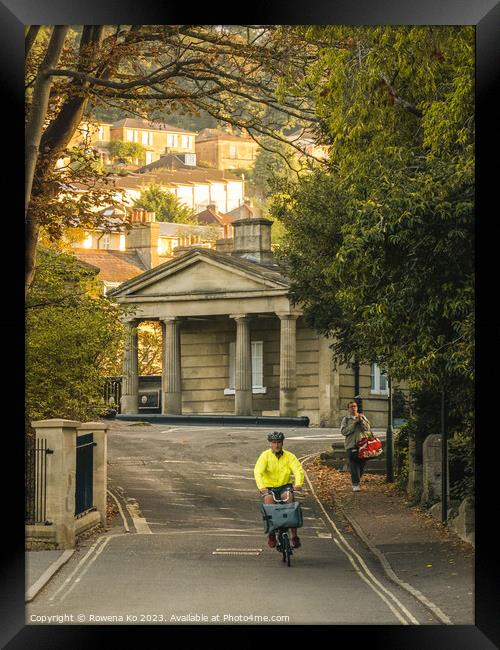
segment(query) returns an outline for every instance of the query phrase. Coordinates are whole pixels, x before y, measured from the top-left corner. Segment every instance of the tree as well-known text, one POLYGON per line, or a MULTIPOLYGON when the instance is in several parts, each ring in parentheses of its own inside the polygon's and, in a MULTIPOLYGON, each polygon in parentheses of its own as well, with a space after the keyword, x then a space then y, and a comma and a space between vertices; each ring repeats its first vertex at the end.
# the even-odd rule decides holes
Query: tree
POLYGON ((468 28, 350 28, 330 27, 314 28, 314 39, 342 43, 343 47, 326 49, 311 72, 316 104, 326 143, 331 145, 330 170, 313 175, 308 182, 276 196, 274 211, 291 233, 282 255, 292 276, 294 298, 305 302, 310 317, 322 330, 337 334, 336 353, 346 361, 356 351, 366 360, 380 358, 396 376, 440 376, 444 370, 471 377, 471 364, 473 243, 472 232, 473 198, 473 31, 468 28))
MULTIPOLYGON (((183 111, 190 113, 202 111, 219 121, 246 129, 255 139, 266 134, 283 141, 280 130, 284 120, 300 121, 309 124, 316 119, 303 95, 288 92, 280 80, 293 69, 296 78, 303 76, 314 55, 314 46, 311 42, 301 47, 301 35, 288 27, 264 26, 197 26, 141 25, 123 26, 85 25, 75 29, 31 26, 26 33, 27 56, 26 67, 26 291, 33 280, 40 225, 45 225, 56 239, 67 220, 97 225, 105 219, 87 202, 86 206, 76 201, 67 209, 59 196, 62 188, 67 196, 78 179, 56 167, 82 118, 103 106, 120 107, 129 114, 161 114, 166 116, 183 111), (52 213, 58 206, 57 227, 52 228, 52 213), (281 115, 279 129, 273 124, 273 115, 281 115)), ((94 175, 85 179, 95 193, 93 207, 110 202, 113 195, 104 175, 94 175)))
MULTIPOLYGON (((292 282, 293 299, 305 306, 306 319, 316 328, 334 337, 333 351, 338 360, 348 363, 353 360, 382 362, 394 379, 408 379, 414 394, 439 396, 441 389, 446 389, 449 433, 473 433, 474 324, 474 33, 470 27, 383 27, 357 28, 329 26, 299 29, 307 37, 326 45, 304 83, 311 87, 324 144, 330 145, 329 166, 299 185, 290 184, 274 197, 271 213, 285 224, 288 236, 278 252, 292 282)), ((425 415, 435 432, 440 430, 438 406, 425 415)), ((425 406, 431 399, 417 399, 415 413, 422 424, 425 406)))
POLYGON ((133 163, 135 160, 144 161, 145 157, 145 148, 139 143, 118 141, 117 140, 109 142, 109 153, 114 162, 126 164, 129 163, 133 163))
POLYGON ((92 420, 103 413, 102 386, 109 369, 115 362, 117 351, 122 343, 123 331, 120 318, 123 309, 102 295, 100 284, 95 279, 96 270, 80 263, 74 256, 45 248, 39 248, 37 273, 26 302, 26 417, 28 421, 53 417, 80 420, 92 420))
POLYGON ((179 200, 174 194, 164 189, 158 184, 152 183, 143 190, 139 199, 133 203, 136 207, 155 212, 157 221, 190 224, 196 224, 193 211, 179 200))

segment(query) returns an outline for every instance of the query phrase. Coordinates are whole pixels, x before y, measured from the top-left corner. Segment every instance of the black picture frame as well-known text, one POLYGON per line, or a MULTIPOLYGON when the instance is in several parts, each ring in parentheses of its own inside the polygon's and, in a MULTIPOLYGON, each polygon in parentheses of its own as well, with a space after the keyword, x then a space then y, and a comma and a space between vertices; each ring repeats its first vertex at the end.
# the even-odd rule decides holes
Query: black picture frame
MULTIPOLYGON (((0 7, 0 41, 4 118, 17 128, 8 129, 13 140, 10 151, 17 151, 18 159, 9 155, 4 172, 4 186, 14 198, 14 207, 4 213, 4 227, 8 226, 9 237, 23 242, 20 212, 22 173, 20 135, 23 107, 24 24, 72 24, 191 23, 194 17, 200 23, 249 24, 369 24, 476 25, 476 83, 477 153, 476 200, 480 221, 476 231, 477 265, 477 338, 476 357, 479 362, 476 395, 477 422, 476 545, 476 626, 332 626, 324 631, 324 642, 359 648, 394 648, 399 650, 464 649, 479 650, 500 647, 500 613, 498 555, 498 537, 495 532, 498 488, 495 481, 495 462, 489 437, 496 429, 494 384, 488 380, 489 369, 498 368, 499 317, 495 315, 496 295, 488 280, 496 281, 497 220, 495 213, 498 162, 498 106, 493 99, 494 90, 499 88, 500 52, 500 5, 494 0, 463 1, 407 0, 324 1, 252 2, 245 10, 233 5, 222 12, 218 6, 200 9, 172 4, 163 6, 155 0, 108 2, 93 0, 69 3, 58 0, 4 0, 0 7)), ((23 395, 24 313, 21 283, 22 247, 20 243, 5 277, 7 311, 2 321, 8 378, 15 397, 4 402, 7 420, 12 419, 12 424, 4 429, 4 464, 15 468, 4 491, 4 515, 6 519, 3 535, 6 548, 2 554, 0 613, 1 626, 0 643, 5 648, 80 648, 107 644, 123 630, 129 642, 144 644, 145 633, 167 640, 180 633, 185 644, 197 635, 206 644, 229 631, 242 643, 269 643, 269 632, 262 633, 258 626, 199 627, 89 626, 24 626, 24 454, 19 416, 23 409, 23 395)), ((295 630, 277 633, 288 642, 296 643, 295 630)))

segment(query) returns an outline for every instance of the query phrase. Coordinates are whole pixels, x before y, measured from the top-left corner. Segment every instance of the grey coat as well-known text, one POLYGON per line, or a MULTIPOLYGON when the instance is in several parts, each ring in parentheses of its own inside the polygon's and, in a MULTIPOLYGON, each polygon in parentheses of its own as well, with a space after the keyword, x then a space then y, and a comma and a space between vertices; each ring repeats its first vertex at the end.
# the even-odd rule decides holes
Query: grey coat
POLYGON ((369 432, 371 428, 370 424, 367 418, 363 414, 361 422, 356 422, 353 415, 345 415, 342 420, 340 431, 343 436, 345 436, 344 446, 346 450, 351 448, 355 448, 357 443, 363 436, 365 432, 369 432))

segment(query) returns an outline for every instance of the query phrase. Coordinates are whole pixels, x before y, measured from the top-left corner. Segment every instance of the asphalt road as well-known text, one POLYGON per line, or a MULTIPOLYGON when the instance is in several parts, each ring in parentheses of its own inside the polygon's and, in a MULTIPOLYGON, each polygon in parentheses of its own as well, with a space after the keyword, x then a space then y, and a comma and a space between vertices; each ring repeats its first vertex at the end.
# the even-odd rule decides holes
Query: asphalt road
MULTIPOLYGON (((73 557, 26 608, 27 624, 236 624, 438 624, 428 611, 410 595, 388 580, 377 562, 338 515, 323 509, 306 479, 301 500, 304 513, 304 527, 299 532, 303 545, 292 556, 292 566, 287 568, 276 551, 267 547, 259 509, 260 499, 253 477, 253 466, 260 452, 268 447, 265 428, 144 426, 113 423, 108 436, 108 487, 119 503, 123 515, 105 535, 82 542, 73 557)), ((285 447, 301 458, 330 449, 331 442, 341 434, 331 429, 286 429, 285 447)))

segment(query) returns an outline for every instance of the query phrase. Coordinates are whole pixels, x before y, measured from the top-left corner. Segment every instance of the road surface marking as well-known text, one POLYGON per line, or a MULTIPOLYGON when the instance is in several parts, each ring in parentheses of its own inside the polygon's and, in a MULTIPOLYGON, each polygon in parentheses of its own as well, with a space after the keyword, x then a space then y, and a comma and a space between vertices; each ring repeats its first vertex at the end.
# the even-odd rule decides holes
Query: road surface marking
POLYGON ((84 564, 87 559, 93 552, 96 548, 103 540, 102 536, 94 543, 83 558, 82 558, 73 571, 63 583, 49 599, 49 601, 53 601, 60 591, 65 587, 66 587, 82 565, 84 564))
POLYGON ((117 504, 119 511, 123 521, 124 527, 127 533, 130 532, 128 524, 122 508, 117 498, 110 489, 107 489, 107 491, 117 504))
MULTIPOLYGON (((357 559, 367 575, 374 582, 373 586, 361 572, 361 568, 357 567, 349 552, 342 547, 337 539, 333 538, 335 542, 347 556, 355 568, 357 572, 371 587, 390 607, 394 611, 392 606, 379 591, 375 586, 376 585, 393 599, 407 616, 412 623, 419 624, 419 623, 408 610, 397 598, 393 593, 381 584, 368 568, 365 563, 359 555, 349 544, 328 514, 326 510, 316 494, 307 473, 304 468, 305 477, 310 487, 311 491, 324 513, 327 519, 345 546, 357 559)), ((317 455, 316 453, 303 458, 307 460, 317 455)), ((409 623, 403 619, 404 625, 409 623)), ((398 612, 398 617, 401 621, 401 616, 398 612)))
MULTIPOLYGON (((335 542, 339 548, 348 558, 359 577, 365 581, 372 590, 385 602, 396 617, 402 624, 406 625, 410 624, 402 615, 388 600, 381 591, 376 588, 374 584, 364 575, 350 553, 349 553, 343 548, 338 540, 334 538, 335 542)), ((402 609, 406 610, 410 619, 416 624, 419 624, 403 605, 400 605, 402 609)))
POLYGON ((106 538, 105 538, 104 542, 95 553, 93 557, 89 561, 83 568, 79 576, 75 580, 71 586, 62 596, 59 601, 61 603, 71 592, 77 585, 97 558, 102 552, 112 537, 119 536, 121 535, 112 535, 106 538))
POLYGON ((262 554, 262 549, 260 548, 217 548, 214 550, 219 551, 257 551, 262 554))
POLYGON ((214 551, 213 550, 212 555, 221 555, 228 556, 226 555, 237 556, 258 556, 261 554, 258 552, 251 552, 229 551, 214 551))

